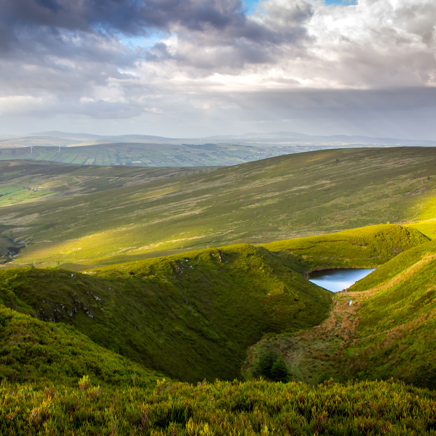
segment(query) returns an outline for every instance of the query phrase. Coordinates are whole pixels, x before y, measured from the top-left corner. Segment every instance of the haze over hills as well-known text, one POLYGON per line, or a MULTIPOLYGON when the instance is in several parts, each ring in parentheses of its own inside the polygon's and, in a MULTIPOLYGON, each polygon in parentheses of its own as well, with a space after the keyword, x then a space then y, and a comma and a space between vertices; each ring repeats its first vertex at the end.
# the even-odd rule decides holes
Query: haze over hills
POLYGON ((137 143, 152 143, 175 144, 191 143, 196 144, 213 143, 264 143, 268 144, 281 143, 305 143, 313 145, 360 145, 365 144, 380 145, 402 145, 435 146, 436 141, 427 140, 403 139, 388 137, 376 137, 352 135, 315 135, 284 131, 263 133, 257 132, 251 132, 240 135, 219 135, 196 138, 192 137, 179 138, 175 137, 165 137, 153 135, 132 134, 112 136, 81 133, 74 133, 55 131, 48 131, 19 136, 14 136, 2 141, 1 147, 30 146, 35 141, 41 143, 48 138, 54 146, 60 144, 68 144, 72 146, 85 145, 85 143, 94 144, 126 143, 130 142, 137 143))
POLYGON ((127 165, 156 167, 169 166, 173 167, 192 166, 228 166, 287 154, 334 148, 412 146, 436 146, 436 141, 416 141, 391 138, 377 138, 341 135, 331 136, 318 136, 301 134, 293 132, 249 133, 242 135, 228 135, 199 138, 174 138, 145 135, 135 135, 107 136, 69 133, 52 131, 0 140, 0 160, 32 160, 84 165, 127 165))

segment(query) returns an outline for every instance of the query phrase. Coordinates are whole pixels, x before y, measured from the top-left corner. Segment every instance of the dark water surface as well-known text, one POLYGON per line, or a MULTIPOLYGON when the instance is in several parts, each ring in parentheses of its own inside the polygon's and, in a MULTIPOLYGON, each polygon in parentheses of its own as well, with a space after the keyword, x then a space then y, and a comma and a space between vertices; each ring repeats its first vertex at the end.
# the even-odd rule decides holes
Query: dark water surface
POLYGON ((338 292, 349 287, 373 271, 375 269, 333 269, 310 273, 309 281, 315 284, 333 292, 338 292))

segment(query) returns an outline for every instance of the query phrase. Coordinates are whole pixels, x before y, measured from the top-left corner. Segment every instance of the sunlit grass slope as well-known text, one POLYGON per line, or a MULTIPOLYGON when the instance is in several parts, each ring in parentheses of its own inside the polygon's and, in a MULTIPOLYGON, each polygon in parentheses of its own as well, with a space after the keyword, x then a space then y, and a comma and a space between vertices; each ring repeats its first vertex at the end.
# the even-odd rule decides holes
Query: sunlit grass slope
POLYGON ((273 252, 290 253, 296 256, 306 271, 312 271, 317 269, 338 268, 372 268, 384 264, 393 257, 404 251, 429 241, 429 239, 416 229, 389 224, 385 224, 354 229, 331 234, 273 242, 262 246, 273 252))
POLYGON ((35 263, 38 267, 67 263, 94 265, 117 263, 176 252, 241 242, 259 243, 304 236, 328 233, 375 224, 416 222, 433 212, 436 182, 436 155, 433 148, 412 148, 330 150, 283 156, 233 167, 221 168, 208 173, 151 182, 144 186, 139 185, 116 188, 97 193, 10 206, 0 208, 0 225, 4 226, 3 235, 25 242, 27 246, 13 262, 17 265, 35 263))
POLYGON ((324 384, 312 389, 305 384, 289 383, 248 382, 244 383, 217 381, 213 384, 202 383, 197 386, 169 382, 159 383, 154 390, 133 388, 115 389, 96 389, 92 384, 82 389, 59 386, 10 385, 4 384, 0 386, 0 430, 3 435, 30 435, 39 434, 64 435, 186 435, 248 436, 257 435, 337 435, 349 436, 372 435, 434 435, 436 431, 436 400, 433 392, 392 382, 359 382, 346 385, 324 384))
POLYGON ((289 336, 285 335, 261 342, 251 350, 249 364, 245 367, 249 374, 253 369, 256 361, 264 349, 273 348, 283 354, 290 365, 294 379, 315 383, 321 379, 333 377, 337 380, 358 379, 386 379, 393 377, 415 385, 436 389, 436 383, 436 241, 431 241, 401 253, 358 282, 347 291, 335 295, 333 308, 329 318, 319 326, 305 332, 289 336))
POLYGON ((352 292, 360 293, 361 305, 359 309, 359 324, 357 330, 358 341, 350 347, 349 355, 353 362, 353 371, 366 378, 386 378, 391 376, 422 386, 436 388, 436 242, 432 242, 410 250, 400 255, 381 267, 371 276, 363 280, 352 288, 352 292))
POLYGON ((98 344, 144 365, 178 379, 190 381, 219 378, 232 379, 240 375, 240 367, 246 355, 246 349, 267 333, 293 332, 318 324, 327 317, 331 301, 331 293, 308 282, 294 270, 299 268, 296 260, 292 257, 282 260, 264 249, 246 245, 241 245, 220 249, 206 250, 110 267, 87 274, 72 274, 71 272, 30 268, 0 270, 0 295, 1 303, 16 310, 33 314, 41 320, 71 324, 98 344))
MULTIPOLYGON (((63 324, 50 324, 1 306, 0 311, 0 379, 23 383, 23 382, 50 383, 76 386, 79 379, 86 375, 92 378, 96 384, 107 385, 128 385, 135 384, 139 386, 154 384, 161 375, 128 360, 94 343, 86 336, 78 332, 74 327, 63 324)), ((29 307, 30 312, 34 311, 29 307)))
POLYGON ((7 206, 13 204, 64 196, 75 196, 83 194, 94 193, 116 188, 141 184, 145 187, 147 183, 213 170, 213 167, 207 168, 136 168, 120 166, 108 167, 85 167, 55 163, 50 164, 31 161, 0 161, 0 206, 7 206))

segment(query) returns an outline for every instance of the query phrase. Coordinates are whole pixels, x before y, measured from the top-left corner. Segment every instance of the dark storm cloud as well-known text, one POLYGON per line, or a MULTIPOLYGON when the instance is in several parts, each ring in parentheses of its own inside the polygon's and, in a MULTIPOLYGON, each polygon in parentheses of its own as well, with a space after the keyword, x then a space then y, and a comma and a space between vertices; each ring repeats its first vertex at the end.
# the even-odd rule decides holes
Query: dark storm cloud
POLYGON ((3 19, 12 25, 43 26, 93 32, 97 30, 119 31, 126 34, 143 34, 150 28, 168 29, 171 24, 179 23, 188 28, 202 30, 208 26, 220 29, 224 28, 235 21, 243 22, 245 18, 240 0, 208 0, 204 1, 192 0, 75 0, 0 0, 3 19))
MULTIPOLYGON (((0 26, 2 30, 2 40, 4 47, 8 47, 8 40, 17 42, 22 34, 31 34, 41 27, 55 39, 65 30, 72 32, 76 31, 100 34, 109 34, 117 32, 127 35, 145 35, 156 29, 170 32, 182 29, 189 31, 209 33, 209 42, 217 44, 226 39, 243 38, 259 43, 279 44, 285 40, 295 39, 303 34, 301 26, 297 32, 292 29, 293 25, 297 27, 313 13, 311 7, 302 1, 297 1, 294 9, 288 9, 287 28, 274 25, 270 26, 247 18, 243 10, 241 0, 75 0, 0 0, 1 13, 0 18, 0 26)), ((271 8, 271 13, 278 12, 271 8)))

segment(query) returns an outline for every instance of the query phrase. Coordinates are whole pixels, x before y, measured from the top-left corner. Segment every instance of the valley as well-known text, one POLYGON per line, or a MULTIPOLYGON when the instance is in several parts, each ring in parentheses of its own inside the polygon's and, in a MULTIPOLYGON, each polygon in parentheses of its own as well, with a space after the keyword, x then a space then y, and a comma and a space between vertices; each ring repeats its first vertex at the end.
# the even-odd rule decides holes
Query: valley
MULTIPOLYGON (((138 183, 140 173, 148 169, 133 169, 134 182, 112 180, 112 187, 101 174, 110 169, 78 167, 89 177, 80 195, 43 196, 40 201, 5 204, 0 209, 1 236, 27 246, 11 261, 12 266, 32 265, 42 267, 63 265, 78 270, 205 248, 240 243, 258 244, 328 233, 388 222, 403 224, 427 220, 425 234, 433 236, 436 229, 431 217, 434 210, 433 193, 436 182, 436 158, 432 148, 412 148, 330 150, 283 156, 237 166, 209 170, 205 173, 195 170, 172 177, 151 178, 147 185, 138 183), (96 189, 96 193, 87 191, 86 184, 109 187, 96 189)), ((10 187, 23 186, 23 180, 12 175, 8 182, 10 187)), ((65 189, 54 182, 51 189, 65 189)), ((71 191, 77 189, 73 178, 71 191)), ((43 175, 37 179, 42 187, 43 175)))
POLYGON ((244 434, 433 434, 436 420, 436 366, 434 342, 436 303, 435 284, 435 199, 436 159, 433 148, 403 148, 325 150, 279 157, 230 167, 170 168, 90 167, 25 161, 1 161, 0 246, 4 252, 0 278, 0 373, 2 378, 0 414, 10 417, 0 423, 1 432, 69 434, 244 434), (376 268, 373 272, 342 292, 332 293, 306 280, 311 272, 343 268, 376 268), (267 359, 271 360, 268 376, 264 376, 267 359))

